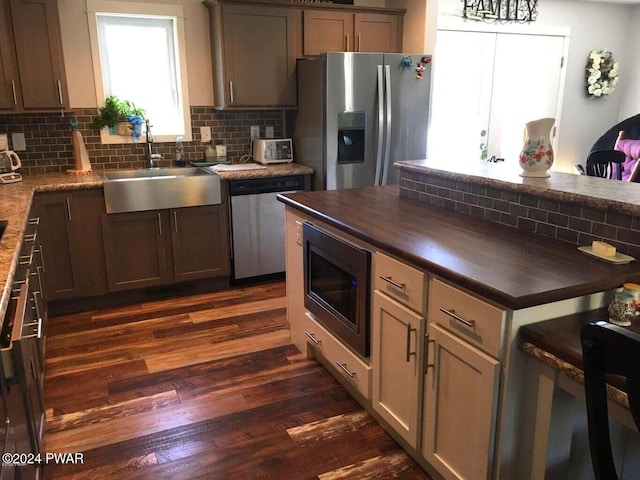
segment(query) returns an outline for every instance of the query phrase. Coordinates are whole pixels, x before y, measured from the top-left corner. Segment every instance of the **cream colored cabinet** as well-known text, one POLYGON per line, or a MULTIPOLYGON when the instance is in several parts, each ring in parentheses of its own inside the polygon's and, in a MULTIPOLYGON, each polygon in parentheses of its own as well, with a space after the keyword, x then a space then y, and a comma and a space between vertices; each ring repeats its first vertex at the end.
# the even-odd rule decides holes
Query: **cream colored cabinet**
POLYGON ((303 321, 303 331, 309 346, 315 354, 319 354, 333 370, 337 372, 339 377, 348 388, 354 389, 366 400, 371 399, 370 388, 372 367, 348 348, 325 328, 316 321, 311 313, 306 312, 303 321))
POLYGON ((374 257, 374 274, 373 311, 371 319, 371 364, 373 373, 372 384, 372 407, 408 444, 417 449, 420 437, 421 403, 423 344, 425 321, 423 314, 425 274, 377 251, 374 257))
POLYGON ((402 14, 372 13, 362 13, 340 10, 327 10, 309 9, 303 11, 303 55, 312 56, 328 52, 368 52, 389 53, 402 51, 402 14))
POLYGON ((296 57, 295 22, 295 10, 284 6, 273 6, 262 4, 236 4, 211 0, 204 3, 210 8, 210 19, 214 81, 214 99, 216 108, 243 109, 294 108, 296 104, 296 91, 295 68, 296 57))
POLYGON ((422 451, 424 458, 446 479, 487 480, 492 474, 499 382, 501 365, 498 359, 502 342, 506 312, 436 279, 431 279, 429 283, 427 352, 427 367, 424 382, 424 410, 422 451))

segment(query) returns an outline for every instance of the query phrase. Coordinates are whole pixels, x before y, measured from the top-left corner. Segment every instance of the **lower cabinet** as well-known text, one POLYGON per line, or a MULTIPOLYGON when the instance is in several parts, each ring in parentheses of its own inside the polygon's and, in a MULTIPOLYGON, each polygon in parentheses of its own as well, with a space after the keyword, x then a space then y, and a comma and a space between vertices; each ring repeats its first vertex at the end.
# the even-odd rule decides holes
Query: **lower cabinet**
POLYGON ((109 291, 126 290, 170 283, 169 246, 167 239, 170 235, 167 211, 145 211, 139 212, 112 214, 105 214, 101 215, 104 241, 107 278, 109 291))
POLYGON ((107 287, 100 215, 105 212, 104 194, 102 188, 69 191, 36 193, 34 200, 39 221, 39 227, 46 282, 46 294, 49 300, 99 295, 107 292, 107 287))
POLYGON ((485 480, 492 477, 500 371, 499 355, 506 312, 499 309, 448 284, 432 278, 429 283, 428 311, 427 362, 424 383, 423 457, 446 479, 485 480))
POLYGON ((312 314, 307 312, 303 320, 304 331, 308 344, 339 372, 341 378, 349 385, 354 388, 366 399, 370 399, 371 367, 360 358, 322 326, 314 320, 312 314))
POLYGON ((388 422, 391 427, 414 448, 418 448, 420 424, 420 392, 422 372, 421 367, 421 350, 425 321, 423 317, 376 290, 373 295, 373 309, 371 329, 371 344, 372 350, 371 359, 373 374, 372 406, 377 413, 388 422))
POLYGON ((175 209, 115 214, 105 214, 101 216, 104 241, 107 278, 109 291, 124 290, 154 286, 202 278, 229 275, 228 219, 225 204, 175 209))

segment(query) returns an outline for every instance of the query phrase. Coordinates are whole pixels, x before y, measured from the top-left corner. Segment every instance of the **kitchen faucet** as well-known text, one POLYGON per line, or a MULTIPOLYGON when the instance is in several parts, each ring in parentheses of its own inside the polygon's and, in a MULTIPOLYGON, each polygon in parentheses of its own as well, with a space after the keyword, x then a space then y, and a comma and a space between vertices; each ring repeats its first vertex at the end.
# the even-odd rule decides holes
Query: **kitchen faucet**
POLYGON ((146 129, 147 156, 148 158, 148 168, 158 168, 155 161, 163 159, 163 156, 160 154, 152 154, 153 140, 153 136, 151 132, 151 126, 149 119, 146 119, 145 123, 146 129))

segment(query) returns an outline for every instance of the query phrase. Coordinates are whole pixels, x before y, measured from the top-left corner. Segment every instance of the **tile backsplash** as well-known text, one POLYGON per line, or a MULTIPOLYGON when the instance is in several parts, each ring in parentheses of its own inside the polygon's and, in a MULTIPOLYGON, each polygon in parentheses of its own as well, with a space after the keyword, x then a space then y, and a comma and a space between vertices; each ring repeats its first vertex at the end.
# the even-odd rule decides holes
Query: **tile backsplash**
MULTIPOLYGON (((25 133, 26 151, 18 152, 23 165, 21 174, 37 174, 53 172, 63 172, 74 167, 74 161, 69 120, 74 117, 78 122, 78 128, 82 135, 93 170, 141 167, 146 166, 146 146, 144 142, 136 144, 101 144, 99 130, 92 129, 91 125, 97 113, 97 108, 66 110, 63 116, 59 113, 29 113, 0 115, 0 133, 10 134, 20 132, 25 133)), ((283 137, 284 125, 283 112, 278 110, 272 111, 221 111, 207 107, 191 107, 191 116, 193 141, 184 143, 185 156, 187 161, 203 160, 206 145, 200 142, 200 126, 211 126, 212 140, 222 140, 227 147, 227 157, 234 162, 249 152, 250 142, 250 125, 259 125, 263 136, 265 126, 273 126, 275 138, 283 137)), ((163 155, 165 159, 160 162, 161 166, 169 166, 175 161, 175 142, 160 143, 155 141, 153 151, 163 155)))
POLYGON ((557 201, 524 193, 430 175, 402 171, 400 182, 400 196, 408 199, 490 221, 553 238, 575 245, 590 245, 593 240, 604 240, 614 245, 621 252, 640 258, 640 218, 575 203, 557 201))

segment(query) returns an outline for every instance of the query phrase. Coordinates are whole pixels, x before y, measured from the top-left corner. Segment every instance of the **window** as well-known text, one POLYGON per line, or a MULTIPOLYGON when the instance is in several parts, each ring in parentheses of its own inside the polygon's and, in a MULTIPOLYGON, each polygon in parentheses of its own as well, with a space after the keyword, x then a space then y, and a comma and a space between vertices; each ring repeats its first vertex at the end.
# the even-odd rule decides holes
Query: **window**
MULTIPOLYGON (((96 92, 99 106, 109 95, 115 95, 124 100, 131 100, 136 107, 143 108, 153 127, 154 140, 159 141, 174 141, 177 135, 191 141, 191 132, 186 73, 186 63, 184 57, 184 33, 182 15, 182 7, 178 6, 115 2, 102 0, 87 0, 96 92)), ((103 143, 124 143, 133 139, 108 134, 105 129, 101 134, 103 143)))

